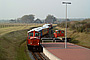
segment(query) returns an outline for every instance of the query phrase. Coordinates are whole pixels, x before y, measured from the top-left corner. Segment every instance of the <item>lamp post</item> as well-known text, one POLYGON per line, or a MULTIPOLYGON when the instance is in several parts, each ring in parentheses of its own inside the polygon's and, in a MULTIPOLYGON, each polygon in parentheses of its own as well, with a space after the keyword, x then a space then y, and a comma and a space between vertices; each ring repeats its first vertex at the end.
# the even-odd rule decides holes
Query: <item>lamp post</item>
POLYGON ((65 48, 67 48, 67 5, 72 3, 70 2, 62 2, 62 4, 66 4, 66 20, 65 24, 66 22, 65 29, 65 48))

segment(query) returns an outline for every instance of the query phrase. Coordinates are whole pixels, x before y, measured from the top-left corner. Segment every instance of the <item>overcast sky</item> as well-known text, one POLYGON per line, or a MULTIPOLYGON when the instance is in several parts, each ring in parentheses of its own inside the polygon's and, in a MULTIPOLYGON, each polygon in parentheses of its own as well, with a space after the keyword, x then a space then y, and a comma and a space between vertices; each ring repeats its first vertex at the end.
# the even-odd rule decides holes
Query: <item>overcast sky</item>
POLYGON ((34 14, 35 16, 35 18, 45 19, 48 14, 51 14, 58 18, 65 18, 65 5, 61 5, 63 4, 60 2, 65 1, 70 1, 73 3, 70 5, 68 5, 68 18, 77 18, 75 17, 80 18, 90 18, 90 0, 0 0, 0 19, 9 19, 13 18, 14 19, 22 17, 24 15, 34 14))

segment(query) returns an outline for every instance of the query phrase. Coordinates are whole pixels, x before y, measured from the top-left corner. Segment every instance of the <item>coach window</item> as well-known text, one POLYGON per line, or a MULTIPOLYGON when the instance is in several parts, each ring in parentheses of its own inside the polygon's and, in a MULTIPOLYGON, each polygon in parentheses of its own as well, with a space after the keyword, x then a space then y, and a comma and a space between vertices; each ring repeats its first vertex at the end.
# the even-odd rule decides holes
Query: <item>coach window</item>
POLYGON ((51 26, 49 25, 48 25, 49 27, 51 26))
POLYGON ((61 32, 60 30, 59 33, 61 32))
POLYGON ((43 31, 46 32, 46 29, 43 31))

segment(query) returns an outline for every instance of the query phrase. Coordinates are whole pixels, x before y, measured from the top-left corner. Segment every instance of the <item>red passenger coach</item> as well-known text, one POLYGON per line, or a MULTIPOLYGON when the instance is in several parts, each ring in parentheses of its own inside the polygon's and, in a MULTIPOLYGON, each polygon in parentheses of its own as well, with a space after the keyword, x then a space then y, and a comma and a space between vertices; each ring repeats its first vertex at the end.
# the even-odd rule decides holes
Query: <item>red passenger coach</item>
POLYGON ((65 31, 63 30, 55 30, 54 35, 55 38, 60 37, 64 37, 65 35, 65 31))

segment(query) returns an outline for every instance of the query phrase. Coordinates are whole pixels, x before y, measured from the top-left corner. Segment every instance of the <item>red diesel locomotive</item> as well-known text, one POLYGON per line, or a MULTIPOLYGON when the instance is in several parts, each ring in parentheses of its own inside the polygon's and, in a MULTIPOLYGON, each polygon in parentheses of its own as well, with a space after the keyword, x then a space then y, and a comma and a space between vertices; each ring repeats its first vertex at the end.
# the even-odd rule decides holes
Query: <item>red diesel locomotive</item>
POLYGON ((43 49, 41 45, 40 44, 41 37, 49 33, 49 31, 52 27, 51 24, 44 24, 46 25, 42 25, 44 26, 42 27, 35 28, 29 31, 28 31, 27 44, 29 50, 34 51, 43 51, 43 49), (48 27, 48 25, 49 25, 49 26, 48 27))
POLYGON ((64 37, 65 35, 65 34, 64 30, 55 30, 54 35, 55 38, 60 37, 64 37))

